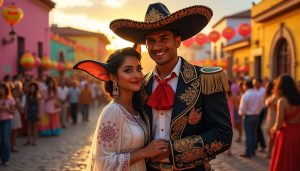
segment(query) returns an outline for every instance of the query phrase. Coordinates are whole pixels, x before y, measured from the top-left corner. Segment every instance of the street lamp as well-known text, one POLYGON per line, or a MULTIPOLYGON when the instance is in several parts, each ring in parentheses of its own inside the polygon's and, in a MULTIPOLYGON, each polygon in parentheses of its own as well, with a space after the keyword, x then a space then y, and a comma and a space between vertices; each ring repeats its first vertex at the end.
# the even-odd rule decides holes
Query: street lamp
POLYGON ((4 46, 8 44, 13 43, 16 37, 16 33, 12 28, 11 31, 10 30, 9 35, 10 39, 6 40, 8 39, 3 38, 2 41, 2 45, 4 46))

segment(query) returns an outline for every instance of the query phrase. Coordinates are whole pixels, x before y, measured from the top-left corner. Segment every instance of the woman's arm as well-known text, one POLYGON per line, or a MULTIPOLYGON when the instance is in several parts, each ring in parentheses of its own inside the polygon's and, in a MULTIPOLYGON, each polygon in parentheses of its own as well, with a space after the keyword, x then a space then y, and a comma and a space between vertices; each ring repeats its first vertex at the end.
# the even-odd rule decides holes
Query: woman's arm
POLYGON ((282 127, 283 120, 284 118, 285 106, 287 105, 287 101, 283 98, 280 98, 278 101, 277 105, 276 120, 274 125, 272 129, 273 130, 272 132, 274 133, 279 129, 282 127))

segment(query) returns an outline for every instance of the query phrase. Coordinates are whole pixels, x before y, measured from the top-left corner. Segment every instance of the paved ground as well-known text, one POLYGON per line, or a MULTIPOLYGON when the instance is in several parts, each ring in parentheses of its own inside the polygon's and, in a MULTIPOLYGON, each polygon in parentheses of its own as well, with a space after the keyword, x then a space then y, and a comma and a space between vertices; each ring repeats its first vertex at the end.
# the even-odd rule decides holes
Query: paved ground
MULTIPOLYGON (((42 137, 37 140, 38 146, 23 146, 26 140, 25 138, 19 138, 17 143, 19 151, 18 153, 12 153, 11 159, 9 167, 0 166, 0 171, 76 171, 85 170, 86 166, 89 149, 99 113, 100 113, 100 108, 91 110, 90 122, 83 122, 73 126, 70 125, 67 129, 64 129, 62 135, 55 137, 42 137)), ((225 153, 218 155, 216 159, 211 162, 213 168, 217 171, 268 171, 268 161, 263 157, 265 153, 257 153, 255 158, 248 159, 242 158, 238 156, 244 152, 244 144, 234 143, 233 142, 232 149, 233 156, 229 156, 225 153)), ((80 116, 78 120, 81 120, 80 116)))

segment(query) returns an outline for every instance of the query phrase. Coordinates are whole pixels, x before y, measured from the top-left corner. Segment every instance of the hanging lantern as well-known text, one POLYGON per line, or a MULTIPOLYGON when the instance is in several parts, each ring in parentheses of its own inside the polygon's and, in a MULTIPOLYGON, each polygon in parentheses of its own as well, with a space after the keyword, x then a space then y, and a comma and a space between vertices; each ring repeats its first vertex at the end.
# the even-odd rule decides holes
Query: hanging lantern
POLYGON ((244 73, 248 73, 249 69, 250 68, 246 65, 245 65, 241 67, 240 66, 239 71, 244 73))
POLYGON ((63 71, 65 68, 65 64, 63 62, 59 62, 57 68, 58 71, 63 71))
POLYGON ((25 68, 27 69, 31 69, 34 65, 35 61, 34 62, 34 58, 31 53, 27 52, 25 52, 22 56, 20 60, 20 64, 25 68))
POLYGON ((240 24, 238 28, 238 32, 241 36, 246 37, 251 33, 251 26, 250 25, 246 23, 241 23, 243 24, 240 24))
POLYGON ((46 70, 51 68, 52 66, 52 62, 48 56, 43 56, 41 62, 41 67, 42 65, 43 69, 47 69, 46 70))
POLYGON ((218 60, 217 62, 217 66, 222 67, 222 63, 223 65, 222 60, 218 60))
POLYGON ((239 72, 239 65, 238 64, 234 64, 232 68, 233 71, 235 72, 239 72))
POLYGON ((24 15, 23 10, 17 6, 13 4, 11 4, 7 5, 2 11, 2 14, 4 19, 10 26, 14 26, 15 25, 20 21, 21 21, 24 15))
POLYGON ((210 59, 206 59, 204 63, 204 66, 210 66, 211 64, 211 60, 210 59))
POLYGON ((72 70, 73 68, 73 63, 71 61, 67 61, 65 67, 67 70, 72 70))
POLYGON ((3 4, 3 0, 0 0, 0 8, 3 4))
POLYGON ((225 59, 222 60, 222 66, 221 64, 222 68, 227 69, 228 65, 227 60, 225 59))
POLYGON ((220 33, 216 31, 213 31, 209 33, 209 40, 215 43, 216 42, 220 39, 220 33))
POLYGON ((232 39, 235 35, 235 30, 231 27, 227 27, 222 31, 222 35, 225 39, 229 40, 232 39))
POLYGON ((39 67, 41 65, 41 61, 39 57, 38 56, 34 56, 34 62, 35 60, 34 65, 34 67, 39 67))
POLYGON ((196 43, 198 43, 200 45, 205 45, 203 44, 207 43, 208 39, 209 40, 207 36, 205 34, 201 33, 200 33, 196 35, 194 39, 196 43))
POLYGON ((182 42, 186 47, 190 47, 193 43, 194 42, 193 38, 194 37, 190 38, 182 42))
POLYGON ((55 69, 54 70, 58 68, 58 64, 57 61, 53 61, 55 60, 51 61, 52 67, 51 65, 51 69, 55 69))

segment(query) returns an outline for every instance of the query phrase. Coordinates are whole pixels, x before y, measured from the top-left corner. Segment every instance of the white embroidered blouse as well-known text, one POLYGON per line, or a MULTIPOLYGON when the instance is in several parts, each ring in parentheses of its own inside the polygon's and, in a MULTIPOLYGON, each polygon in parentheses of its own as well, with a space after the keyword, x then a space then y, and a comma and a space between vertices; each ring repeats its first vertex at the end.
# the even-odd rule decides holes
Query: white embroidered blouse
POLYGON ((103 108, 98 121, 91 148, 89 161, 87 169, 89 171, 146 171, 146 167, 145 160, 141 160, 131 165, 130 164, 130 152, 134 151, 140 148, 144 147, 147 135, 147 128, 145 123, 140 116, 138 117, 132 115, 123 107, 119 103, 112 102, 103 108), (141 125, 143 128, 142 130, 141 125))

